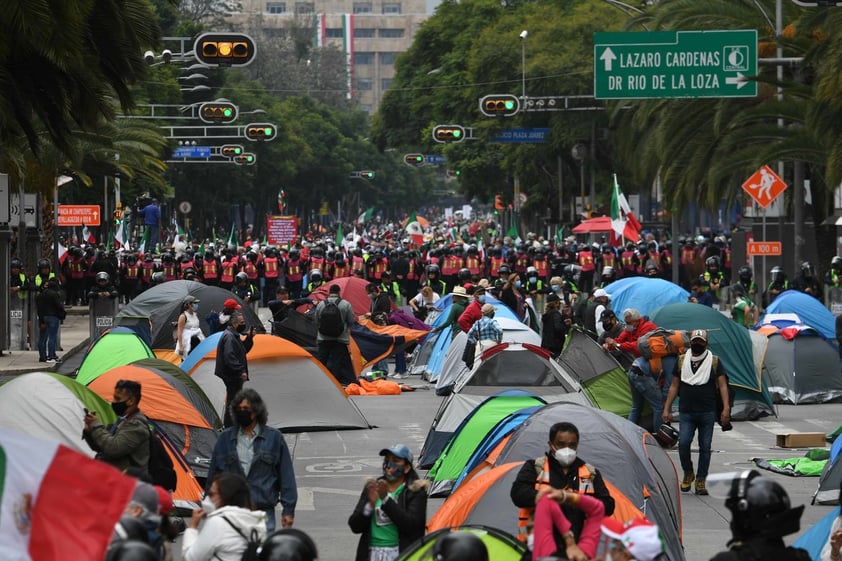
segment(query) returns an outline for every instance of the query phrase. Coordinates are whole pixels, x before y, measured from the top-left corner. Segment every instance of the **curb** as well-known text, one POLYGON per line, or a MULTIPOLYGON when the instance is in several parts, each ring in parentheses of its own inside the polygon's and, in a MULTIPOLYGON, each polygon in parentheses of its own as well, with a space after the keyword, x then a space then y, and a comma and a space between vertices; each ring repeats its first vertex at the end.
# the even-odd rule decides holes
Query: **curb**
MULTIPOLYGON (((43 364, 36 368, 21 368, 13 370, 3 370, 0 374, 11 377, 34 372, 50 372, 57 373, 58 368, 61 366, 61 363, 54 363, 50 364, 43 364)), ((64 352, 62 358, 70 357, 88 346, 91 338, 87 338, 73 347, 68 351, 64 352)))

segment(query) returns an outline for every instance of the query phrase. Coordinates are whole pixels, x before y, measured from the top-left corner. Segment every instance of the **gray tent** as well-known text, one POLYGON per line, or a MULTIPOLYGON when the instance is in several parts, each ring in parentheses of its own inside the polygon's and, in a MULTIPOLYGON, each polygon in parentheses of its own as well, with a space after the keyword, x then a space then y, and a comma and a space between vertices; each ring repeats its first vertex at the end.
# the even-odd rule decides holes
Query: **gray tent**
POLYGON ((129 303, 116 318, 115 325, 122 325, 121 318, 130 323, 136 322, 138 317, 148 317, 152 324, 152 349, 174 348, 175 342, 173 335, 174 324, 178 319, 185 296, 192 295, 200 300, 198 313, 202 330, 207 336, 209 328, 205 319, 206 315, 212 311, 220 312, 226 299, 232 298, 242 306, 242 312, 247 325, 256 327, 259 333, 264 331, 262 323, 255 312, 231 291, 193 281, 177 280, 163 283, 145 291, 129 303))
POLYGON ((835 347, 811 328, 803 328, 796 331, 792 326, 770 335, 763 366, 769 391, 775 403, 797 404, 830 402, 842 396, 842 371, 838 353, 835 347))

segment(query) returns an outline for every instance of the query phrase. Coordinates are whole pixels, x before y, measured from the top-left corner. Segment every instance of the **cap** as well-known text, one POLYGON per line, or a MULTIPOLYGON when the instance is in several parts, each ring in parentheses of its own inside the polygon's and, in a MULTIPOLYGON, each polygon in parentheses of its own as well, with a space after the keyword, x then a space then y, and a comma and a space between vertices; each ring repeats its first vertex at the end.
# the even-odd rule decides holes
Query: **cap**
POLYGON ((413 455, 409 448, 405 445, 399 444, 395 444, 389 448, 385 448, 380 451, 379 455, 384 456, 388 453, 398 458, 400 458, 406 461, 410 464, 412 464, 414 459, 413 455))
POLYGON ((158 494, 152 485, 139 481, 136 485, 131 501, 142 507, 148 515, 157 515, 159 508, 159 501, 158 494))
POLYGON ((338 294, 341 292, 341 288, 339 284, 332 284, 329 289, 329 293, 334 294, 338 294))
POLYGON ((596 298, 605 297, 610 299, 610 295, 604 290, 605 289, 599 288, 594 291, 593 297, 596 298))
POLYGON ((657 526, 644 518, 639 518, 623 523, 610 517, 603 520, 601 528, 603 533, 612 538, 619 540, 628 551, 639 561, 652 561, 663 553, 663 547, 657 526))
POLYGON ((600 317, 600 321, 603 321, 607 319, 616 319, 617 317, 614 311, 610 309, 604 309, 601 313, 600 317))
POLYGON ((691 335, 690 339, 692 343, 693 340, 699 339, 704 341, 707 342, 707 332, 708 331, 699 329, 700 330, 692 330, 691 335))
POLYGON ((546 298, 546 303, 549 303, 556 302, 560 301, 560 297, 556 294, 554 293, 550 293, 546 298))
POLYGON ((182 302, 183 304, 190 303, 197 303, 201 301, 197 298, 191 295, 187 295, 183 300, 182 302))
POLYGON ((484 304, 481 309, 481 313, 484 315, 488 315, 492 314, 495 310, 495 308, 492 304, 488 303, 484 304))
POLYGON ((236 300, 232 298, 230 298, 225 300, 223 307, 229 309, 240 309, 243 307, 242 306, 238 304, 236 300))
POLYGON ((456 286, 451 293, 453 296, 466 297, 468 297, 467 292, 463 286, 456 286))
POLYGON ((173 498, 169 491, 160 486, 157 485, 153 486, 158 495, 159 513, 165 516, 170 514, 174 507, 173 498))

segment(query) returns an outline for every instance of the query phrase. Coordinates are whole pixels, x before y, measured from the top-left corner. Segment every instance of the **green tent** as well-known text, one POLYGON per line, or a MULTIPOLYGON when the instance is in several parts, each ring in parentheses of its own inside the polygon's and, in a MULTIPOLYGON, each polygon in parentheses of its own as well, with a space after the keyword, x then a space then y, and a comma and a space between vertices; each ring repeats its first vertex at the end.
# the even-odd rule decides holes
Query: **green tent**
POLYGON ((708 330, 709 349, 720 357, 728 374, 731 386, 735 388, 736 400, 730 416, 735 420, 751 420, 774 413, 772 398, 760 373, 755 367, 752 341, 748 330, 713 308, 693 303, 674 303, 662 307, 651 314, 650 319, 660 327, 675 330, 685 330, 704 329, 708 330))
POLYGON ((566 345, 558 359, 566 371, 579 381, 594 407, 620 415, 627 418, 631 408, 631 395, 626 370, 611 354, 606 353, 600 345, 580 329, 573 329, 567 338, 566 345))
POLYGON ((134 332, 126 328, 117 327, 102 336, 90 347, 78 370, 76 380, 83 385, 87 385, 101 374, 113 368, 126 365, 141 359, 156 357, 147 344, 134 332))
POLYGON ((426 476, 432 481, 430 497, 448 496, 454 484, 461 474, 476 449, 486 436, 503 418, 516 411, 529 407, 545 405, 545 400, 520 390, 508 390, 489 397, 470 412, 453 434, 426 476))
POLYGON ((488 559, 495 561, 519 561, 528 552, 525 545, 520 542, 513 536, 501 530, 477 525, 468 525, 458 528, 447 528, 430 533, 410 546, 400 554, 396 561, 421 561, 434 559, 431 551, 437 541, 452 532, 469 532, 480 538, 486 547, 488 554, 488 559))

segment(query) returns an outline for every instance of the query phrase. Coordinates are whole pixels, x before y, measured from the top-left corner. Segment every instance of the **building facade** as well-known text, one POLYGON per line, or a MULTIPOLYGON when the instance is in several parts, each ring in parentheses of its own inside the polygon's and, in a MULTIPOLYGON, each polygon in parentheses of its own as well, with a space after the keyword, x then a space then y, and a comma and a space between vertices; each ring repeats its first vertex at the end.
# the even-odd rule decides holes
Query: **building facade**
POLYGON ((440 0, 241 0, 242 12, 229 15, 233 24, 259 16, 264 32, 270 35, 278 35, 295 18, 311 15, 315 18, 315 45, 334 45, 346 52, 349 68, 349 89, 351 97, 358 102, 361 108, 370 113, 375 111, 385 91, 390 88, 395 74, 395 61, 397 56, 409 48, 422 22, 431 15, 440 0))

